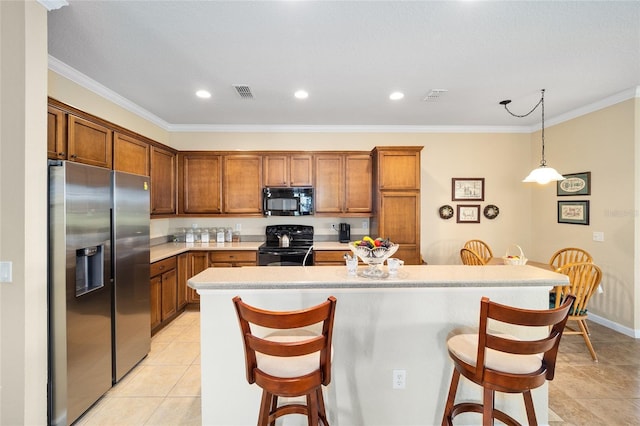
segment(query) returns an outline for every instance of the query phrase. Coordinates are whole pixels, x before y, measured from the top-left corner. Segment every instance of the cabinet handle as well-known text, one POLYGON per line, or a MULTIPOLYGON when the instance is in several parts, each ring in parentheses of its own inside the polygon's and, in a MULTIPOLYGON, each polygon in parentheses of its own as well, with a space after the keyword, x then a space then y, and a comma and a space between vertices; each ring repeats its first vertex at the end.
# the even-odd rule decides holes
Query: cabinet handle
POLYGON ((69 157, 73 159, 77 158, 77 155, 76 154, 73 154, 69 157))
POLYGON ((66 153, 64 152, 59 152, 58 155, 60 157, 65 157, 66 155, 66 153))

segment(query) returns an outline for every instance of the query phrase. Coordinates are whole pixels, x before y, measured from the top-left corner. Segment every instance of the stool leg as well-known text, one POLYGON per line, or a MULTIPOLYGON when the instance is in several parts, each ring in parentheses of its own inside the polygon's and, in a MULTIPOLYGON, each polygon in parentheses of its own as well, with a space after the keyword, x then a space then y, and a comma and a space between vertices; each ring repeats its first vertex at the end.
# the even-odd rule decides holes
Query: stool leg
POLYGON ((329 424, 327 420, 324 401, 322 388, 321 386, 317 388, 318 408, 319 413, 319 417, 322 422, 324 426, 329 426, 329 424))
POLYGON ((306 395, 308 424, 310 426, 318 426, 318 403, 317 394, 315 390, 306 395))
MULTIPOLYGON (((271 399, 271 407, 269 415, 270 414, 275 413, 276 410, 278 405, 278 396, 272 394, 271 399)), ((275 426, 276 424, 276 419, 274 418, 272 422, 271 421, 270 426, 275 426)))
POLYGON ((494 391, 485 387, 483 390, 484 397, 483 398, 483 426, 492 426, 494 422, 493 421, 494 397, 494 391))
POLYGON ((257 421, 258 426, 267 426, 269 422, 270 407, 272 401, 273 395, 265 390, 263 390, 262 395, 260 409, 259 413, 258 422, 257 421))
POLYGON ((443 416, 442 422, 442 426, 452 425, 452 413, 453 409, 458 385, 460 377, 460 373, 454 368, 450 386, 450 388, 443 416))
POLYGON ((531 392, 528 390, 523 392, 523 396, 528 420, 530 426, 536 426, 538 425, 532 398, 531 392))

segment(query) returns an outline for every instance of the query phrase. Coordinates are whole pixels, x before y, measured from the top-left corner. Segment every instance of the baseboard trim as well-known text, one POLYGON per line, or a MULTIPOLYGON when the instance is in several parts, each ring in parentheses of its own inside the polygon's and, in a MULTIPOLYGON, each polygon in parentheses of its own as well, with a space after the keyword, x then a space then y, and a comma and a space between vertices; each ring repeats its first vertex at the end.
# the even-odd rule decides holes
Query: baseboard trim
POLYGON ((622 325, 599 316, 591 313, 589 313, 588 318, 592 321, 599 324, 618 332, 634 338, 640 338, 640 330, 636 330, 622 325))

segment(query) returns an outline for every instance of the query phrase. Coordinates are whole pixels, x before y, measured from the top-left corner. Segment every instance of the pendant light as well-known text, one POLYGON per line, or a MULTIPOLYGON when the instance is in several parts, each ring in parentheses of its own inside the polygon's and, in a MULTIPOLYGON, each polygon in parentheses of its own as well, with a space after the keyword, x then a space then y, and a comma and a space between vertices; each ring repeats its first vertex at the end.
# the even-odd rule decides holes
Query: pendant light
POLYGON ((562 175, 557 172, 554 168, 547 166, 545 158, 544 121, 544 99, 545 89, 541 89, 541 98, 537 104, 526 114, 520 115, 515 114, 509 110, 507 106, 512 100, 504 100, 499 103, 504 106, 506 111, 513 116, 520 118, 527 117, 541 105, 542 117, 542 129, 541 133, 542 147, 542 155, 539 167, 531 171, 531 173, 521 182, 535 182, 541 184, 546 184, 552 181, 558 181, 566 179, 562 175))

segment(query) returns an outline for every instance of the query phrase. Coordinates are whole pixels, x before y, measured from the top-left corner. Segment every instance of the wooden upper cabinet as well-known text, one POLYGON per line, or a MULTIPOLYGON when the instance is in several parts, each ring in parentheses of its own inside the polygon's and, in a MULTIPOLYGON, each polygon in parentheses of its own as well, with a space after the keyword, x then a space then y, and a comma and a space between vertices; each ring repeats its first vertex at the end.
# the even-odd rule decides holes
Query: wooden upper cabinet
POLYGON ((334 153, 330 154, 319 154, 315 156, 315 195, 316 213, 338 213, 347 214, 368 213, 372 211, 372 157, 368 154, 359 154, 351 153, 345 154, 334 153))
POLYGON ((221 192, 222 184, 222 158, 220 155, 208 153, 179 153, 179 213, 191 213, 218 214, 222 212, 221 192))
POLYGON ((226 155, 224 158, 224 175, 223 184, 224 204, 223 213, 247 214, 262 213, 262 156, 258 155, 226 155))
POLYGON ((112 130, 104 126, 72 115, 68 115, 67 159, 87 164, 112 169, 112 130))
POLYGON ((365 154, 360 155, 356 154, 350 154, 345 156, 345 198, 344 211, 348 213, 364 213, 372 211, 372 159, 371 155, 365 154))
POLYGON ((149 176, 150 166, 150 146, 147 142, 139 140, 117 132, 114 132, 114 142, 113 153, 114 151, 113 166, 114 170, 141 175, 149 176))
POLYGON ((268 154, 263 156, 263 184, 267 187, 283 187, 312 186, 313 182, 313 159, 311 154, 268 154))
POLYGON ((339 213, 343 212, 344 196, 344 156, 340 154, 319 154, 315 156, 315 182, 314 189, 315 209, 316 213, 339 213))
POLYGON ((420 189, 420 152, 423 147, 379 147, 374 150, 377 160, 377 188, 381 190, 397 190, 420 189))
POLYGON ((151 183, 151 214, 156 215, 176 214, 176 155, 172 152, 152 145, 150 154, 151 156, 151 167, 150 171, 151 183))
POLYGON ((49 106, 48 107, 48 119, 47 123, 48 135, 47 143, 48 153, 48 158, 53 159, 66 159, 67 154, 66 151, 66 126, 65 113, 59 109, 49 106))

